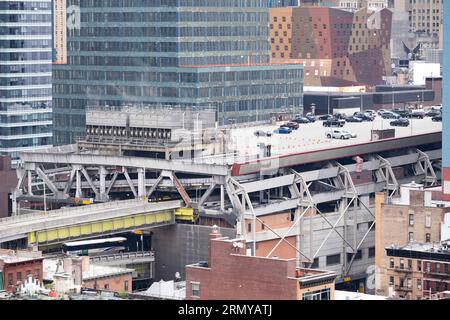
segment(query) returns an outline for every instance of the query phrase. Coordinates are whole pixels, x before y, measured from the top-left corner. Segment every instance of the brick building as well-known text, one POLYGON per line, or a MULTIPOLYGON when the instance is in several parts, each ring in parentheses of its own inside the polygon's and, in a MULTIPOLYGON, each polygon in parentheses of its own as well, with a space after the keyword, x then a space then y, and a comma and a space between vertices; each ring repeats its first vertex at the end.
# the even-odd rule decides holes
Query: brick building
POLYGON ((17 176, 16 171, 11 169, 11 158, 8 156, 0 156, 0 182, 1 180, 0 187, 0 218, 8 216, 8 214, 11 210, 9 204, 10 200, 9 197, 12 190, 16 187, 18 179, 17 180, 17 176))
POLYGON ((132 293, 132 275, 133 269, 120 268, 114 267, 95 265, 91 264, 88 270, 83 272, 83 288, 119 292, 123 292, 132 293))
POLYGON ((220 299, 247 300, 251 299, 262 300, 334 300, 334 284, 336 275, 334 272, 310 269, 296 268, 295 259, 268 258, 246 255, 246 243, 240 239, 230 239, 222 236, 216 229, 210 236, 209 247, 209 257, 208 261, 186 266, 186 300, 207 300, 220 299))
POLYGON ((439 245, 414 243, 403 247, 390 247, 386 248, 386 253, 389 260, 389 265, 387 269, 387 284, 396 295, 402 298, 412 299, 416 300, 421 299, 440 299, 439 294, 450 289, 450 255, 449 244, 447 241, 444 245, 439 245))
MULTIPOLYGON (((389 283, 390 277, 400 264, 399 260, 394 258, 394 267, 392 267, 392 258, 388 257, 385 248, 389 248, 392 246, 396 248, 403 247, 415 243, 423 244, 428 246, 434 243, 439 243, 442 239, 442 228, 446 214, 450 212, 450 207, 441 200, 440 188, 423 189, 423 185, 412 183, 401 186, 401 197, 397 198, 392 198, 391 203, 387 203, 384 193, 377 193, 375 201, 376 230, 375 233, 375 263, 377 267, 376 282, 376 294, 388 295, 389 291, 389 283)), ((420 272, 416 265, 412 265, 412 269, 408 269, 411 274, 411 280, 419 276, 414 272, 420 272)), ((416 297, 420 295, 415 291, 411 291, 412 297, 416 297)), ((404 262, 404 265, 410 266, 409 262, 404 262)), ((408 268, 402 268, 401 272, 406 272, 402 270, 408 268)))
POLYGON ((364 8, 355 12, 323 7, 292 7, 288 8, 271 8, 270 13, 271 61, 297 59, 304 64, 305 86, 340 86, 365 85, 372 86, 383 83, 383 76, 391 76, 390 46, 392 14, 390 10, 384 9, 377 11, 370 11, 364 8), (371 67, 371 72, 367 72, 367 67, 371 67))
POLYGON ((42 284, 43 276, 43 259, 40 252, 24 251, 17 251, 0 249, 0 290, 4 290, 9 292, 13 292, 19 284, 23 283, 30 274, 33 279, 39 280, 42 284))

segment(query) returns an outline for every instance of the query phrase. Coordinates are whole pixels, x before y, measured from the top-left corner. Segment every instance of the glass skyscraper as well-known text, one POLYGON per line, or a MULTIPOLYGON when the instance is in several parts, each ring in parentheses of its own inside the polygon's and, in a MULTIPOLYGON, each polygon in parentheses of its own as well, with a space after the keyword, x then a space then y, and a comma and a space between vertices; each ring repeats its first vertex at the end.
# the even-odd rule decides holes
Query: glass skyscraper
POLYGON ((2 0, 0 4, 0 155, 10 155, 14 163, 18 158, 21 151, 51 146, 52 142, 52 41, 52 11, 51 0, 16 1, 2 0))
POLYGON ((53 98, 56 144, 73 143, 75 138, 85 135, 85 106, 138 104, 153 105, 207 106, 216 107, 218 124, 226 124, 262 120, 267 120, 270 114, 281 111, 301 112, 303 92, 303 69, 301 65, 271 64, 269 60, 270 49, 269 38, 269 2, 265 0, 67 0, 67 6, 79 12, 79 26, 74 26, 67 31, 67 64, 54 66, 53 98))

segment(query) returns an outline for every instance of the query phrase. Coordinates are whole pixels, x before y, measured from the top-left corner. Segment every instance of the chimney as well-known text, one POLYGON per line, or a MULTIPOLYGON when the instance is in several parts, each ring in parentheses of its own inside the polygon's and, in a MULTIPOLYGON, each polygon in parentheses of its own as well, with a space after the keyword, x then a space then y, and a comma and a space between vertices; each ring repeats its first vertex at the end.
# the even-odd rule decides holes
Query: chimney
POLYGON ((208 266, 211 267, 212 261, 212 253, 211 255, 212 247, 212 240, 218 238, 222 237, 222 236, 217 225, 214 225, 211 232, 208 237, 208 266))

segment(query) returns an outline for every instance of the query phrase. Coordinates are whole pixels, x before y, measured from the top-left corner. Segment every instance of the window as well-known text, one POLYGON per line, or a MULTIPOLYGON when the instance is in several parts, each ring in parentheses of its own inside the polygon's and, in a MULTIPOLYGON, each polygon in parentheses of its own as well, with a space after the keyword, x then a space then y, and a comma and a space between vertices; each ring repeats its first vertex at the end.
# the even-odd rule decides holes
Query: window
POLYGON ((409 214, 409 225, 412 226, 414 225, 414 215, 413 214, 409 214))
POLYGON ((414 239, 413 232, 409 232, 409 242, 412 242, 414 239))
POLYGON ((8 273, 8 286, 12 286, 13 284, 13 275, 12 273, 8 273))
POLYGON ((400 259, 400 269, 404 269, 404 259, 400 259))
POLYGON ((304 293, 303 296, 303 300, 330 300, 330 289, 328 288, 329 289, 324 289, 316 291, 304 293))
POLYGON ((440 265, 441 266, 439 262, 437 263, 436 264, 436 272, 438 273, 442 272, 441 271, 440 265))
POLYGON ((394 260, 392 257, 390 260, 390 268, 394 268, 394 260))
POLYGON ((247 228, 248 228, 248 232, 252 232, 250 231, 252 230, 251 223, 248 223, 247 228))
POLYGON ((21 272, 17 272, 17 277, 16 281, 19 282, 23 281, 22 280, 22 273, 21 272))
POLYGON ((336 254, 334 255, 330 255, 326 257, 326 265, 328 266, 338 264, 340 264, 341 261, 340 260, 341 257, 340 254, 336 254))
POLYGON ((370 247, 368 250, 368 256, 369 258, 374 257, 375 257, 375 247, 370 247))
POLYGON ((390 276, 389 281, 389 285, 392 285, 393 287, 394 283, 394 276, 390 276))
POLYGON ((417 289, 420 290, 422 289, 422 279, 417 279, 417 289))
POLYGON ((430 272, 431 266, 430 262, 426 262, 426 271, 425 269, 426 272, 430 272))
POLYGON ((109 289, 109 284, 107 283, 105 284, 104 285, 104 289, 107 290, 109 289))
POLYGON ((28 271, 27 269, 26 274, 27 279, 30 274, 31 276, 31 272, 29 269, 28 271))
POLYGON ((35 279, 39 280, 40 278, 40 270, 39 269, 35 269, 35 279))
POLYGON ((407 286, 408 288, 412 288, 412 279, 408 278, 407 281, 407 286))
POLYGON ((431 215, 426 215, 425 220, 425 227, 430 228, 431 226, 431 215))
POLYGON ((124 283, 124 291, 128 292, 129 288, 129 284, 128 280, 125 280, 124 283))
POLYGON ((448 267, 449 265, 448 264, 444 264, 444 273, 448 274, 449 270, 448 271, 449 268, 448 267))
POLYGON ((196 297, 200 297, 200 283, 196 282, 191 282, 191 296, 196 297))
POLYGON ((310 267, 311 268, 319 268, 319 258, 314 258, 314 260, 310 267))
POLYGON ((419 261, 417 261, 417 271, 421 271, 422 269, 422 263, 419 259, 419 261))
MULTIPOLYGON (((362 250, 358 250, 355 256, 354 261, 357 260, 363 259, 362 258, 362 250)), ((353 254, 354 253, 347 253, 347 262, 350 262, 352 258, 353 254)))
POLYGON ((404 279, 402 278, 400 278, 399 288, 400 286, 400 288, 404 287, 404 279))
POLYGON ((430 233, 426 233, 426 237, 425 241, 428 243, 431 242, 431 237, 430 233))
POLYGON ((410 259, 408 259, 408 269, 412 270, 412 260, 410 259))

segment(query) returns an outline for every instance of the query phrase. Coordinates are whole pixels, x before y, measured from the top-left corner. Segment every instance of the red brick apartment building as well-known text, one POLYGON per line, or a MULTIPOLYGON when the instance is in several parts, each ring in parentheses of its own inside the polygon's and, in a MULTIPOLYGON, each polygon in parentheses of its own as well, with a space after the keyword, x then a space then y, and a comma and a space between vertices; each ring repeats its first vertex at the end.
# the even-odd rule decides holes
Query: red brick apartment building
POLYGON ((334 300, 334 289, 336 273, 328 271, 297 268, 295 259, 268 258, 246 255, 245 242, 241 239, 231 239, 222 237, 216 230, 210 235, 209 248, 209 261, 186 266, 186 300, 226 300, 230 299, 243 300, 334 300))
POLYGON ((33 279, 38 279, 41 283, 43 280, 43 259, 41 256, 40 252, 17 251, 0 249, 0 290, 4 290, 10 292, 14 291, 18 284, 23 283, 30 274, 33 279))

